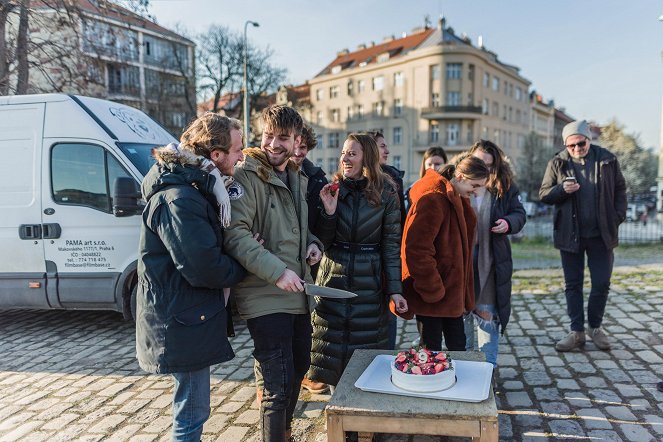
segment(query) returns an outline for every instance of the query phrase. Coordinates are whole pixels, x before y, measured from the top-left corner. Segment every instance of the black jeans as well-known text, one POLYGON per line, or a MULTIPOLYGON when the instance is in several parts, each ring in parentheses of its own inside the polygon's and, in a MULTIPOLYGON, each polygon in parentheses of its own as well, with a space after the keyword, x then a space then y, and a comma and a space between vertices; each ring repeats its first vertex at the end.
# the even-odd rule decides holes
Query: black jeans
POLYGON ((607 249, 603 241, 599 236, 594 238, 580 238, 579 253, 560 251, 565 281, 565 291, 568 315, 571 319, 571 331, 584 331, 583 284, 585 260, 585 253, 587 257, 587 264, 590 272, 591 288, 588 301, 587 316, 589 327, 594 328, 601 326, 610 287, 610 282, 614 261, 613 249, 607 249))
POLYGON ((432 317, 420 315, 416 315, 416 319, 421 333, 421 344, 426 346, 427 349, 435 351, 441 351, 442 341, 442 335, 444 335, 445 343, 448 350, 453 351, 465 351, 466 339, 464 329, 464 325, 463 316, 455 318, 432 317))
POLYGON ((247 325, 254 343, 254 358, 258 361, 264 381, 264 392, 260 410, 261 418, 262 440, 270 442, 284 441, 286 430, 291 428, 294 411, 298 398, 302 380, 310 367, 310 358, 312 327, 309 314, 296 315, 283 313, 276 313, 247 320, 247 325))

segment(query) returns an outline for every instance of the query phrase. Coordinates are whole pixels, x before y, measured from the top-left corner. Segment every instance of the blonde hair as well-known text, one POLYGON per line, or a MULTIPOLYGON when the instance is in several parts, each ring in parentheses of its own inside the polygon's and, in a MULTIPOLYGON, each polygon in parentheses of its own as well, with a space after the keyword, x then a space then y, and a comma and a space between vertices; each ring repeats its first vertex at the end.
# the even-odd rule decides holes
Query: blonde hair
POLYGON ((452 158, 450 162, 444 166, 440 172, 441 175, 450 180, 455 176, 459 174, 463 176, 463 178, 470 180, 484 180, 488 178, 490 173, 488 168, 483 160, 473 156, 467 152, 465 152, 452 158))
POLYGON ((182 148, 209 159, 211 154, 215 150, 221 150, 228 153, 232 144, 231 135, 231 130, 238 130, 244 139, 242 132, 242 125, 239 120, 214 113, 208 112, 191 122, 182 135, 180 139, 180 147, 182 148))

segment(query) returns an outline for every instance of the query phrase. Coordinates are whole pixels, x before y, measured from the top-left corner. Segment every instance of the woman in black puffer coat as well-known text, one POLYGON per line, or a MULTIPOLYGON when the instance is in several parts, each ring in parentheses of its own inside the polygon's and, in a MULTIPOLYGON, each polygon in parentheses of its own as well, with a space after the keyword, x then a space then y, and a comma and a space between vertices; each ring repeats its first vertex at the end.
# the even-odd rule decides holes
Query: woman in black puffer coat
POLYGON ((317 284, 350 291, 357 294, 357 298, 345 299, 317 298, 317 305, 312 315, 313 329, 311 367, 307 378, 335 386, 355 349, 388 349, 389 301, 391 297, 397 304, 402 300, 400 252, 400 208, 391 179, 380 169, 376 142, 368 135, 350 134, 344 144, 341 156, 341 164, 335 179, 339 186, 336 191, 334 183, 326 185, 321 192, 323 224, 318 236, 326 248, 316 279, 317 284))

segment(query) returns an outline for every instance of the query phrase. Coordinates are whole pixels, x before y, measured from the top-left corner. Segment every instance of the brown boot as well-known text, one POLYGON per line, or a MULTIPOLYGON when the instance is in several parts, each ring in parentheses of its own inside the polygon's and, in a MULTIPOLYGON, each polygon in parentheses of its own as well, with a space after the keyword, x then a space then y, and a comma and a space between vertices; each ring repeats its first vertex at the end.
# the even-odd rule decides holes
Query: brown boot
POLYGON ((307 378, 302 379, 302 387, 306 389, 312 393, 319 394, 327 392, 329 389, 329 385, 319 382, 314 381, 307 378))
POLYGON ((593 328, 589 327, 588 334, 596 346, 601 350, 610 350, 611 346, 607 336, 604 331, 601 327, 593 328))
POLYGON ((557 351, 563 352, 572 350, 578 347, 584 346, 586 341, 585 337, 585 333, 581 331, 571 331, 568 335, 557 343, 555 347, 557 351))

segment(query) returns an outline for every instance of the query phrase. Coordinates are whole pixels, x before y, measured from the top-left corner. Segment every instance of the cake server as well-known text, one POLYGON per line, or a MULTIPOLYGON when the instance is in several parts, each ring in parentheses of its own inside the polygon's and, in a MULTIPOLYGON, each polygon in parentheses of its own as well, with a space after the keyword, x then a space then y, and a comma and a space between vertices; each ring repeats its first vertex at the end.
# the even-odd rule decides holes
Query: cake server
POLYGON ((313 284, 304 283, 304 291, 307 295, 312 296, 317 296, 327 298, 353 298, 357 296, 356 294, 351 292, 339 289, 332 288, 320 286, 313 284))

